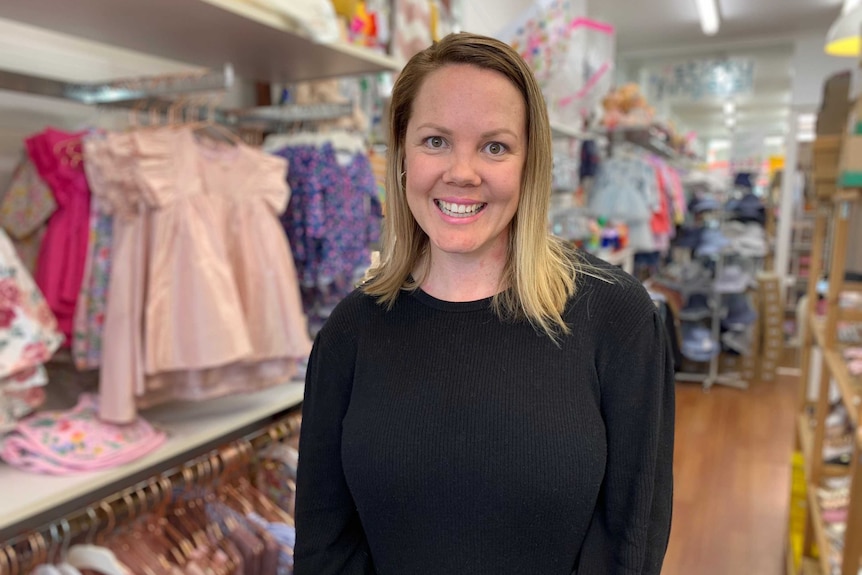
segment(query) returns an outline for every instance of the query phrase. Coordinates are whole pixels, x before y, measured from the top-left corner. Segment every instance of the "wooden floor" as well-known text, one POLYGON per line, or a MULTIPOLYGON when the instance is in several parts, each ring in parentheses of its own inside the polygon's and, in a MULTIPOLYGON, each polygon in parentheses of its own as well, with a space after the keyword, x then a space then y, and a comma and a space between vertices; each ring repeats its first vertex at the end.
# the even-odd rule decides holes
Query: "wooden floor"
POLYGON ((791 454, 794 440, 794 416, 797 386, 797 377, 780 376, 774 383, 755 382, 747 392, 718 386, 705 394, 698 384, 677 383, 675 471, 675 489, 673 527, 663 575, 784 575, 791 454))

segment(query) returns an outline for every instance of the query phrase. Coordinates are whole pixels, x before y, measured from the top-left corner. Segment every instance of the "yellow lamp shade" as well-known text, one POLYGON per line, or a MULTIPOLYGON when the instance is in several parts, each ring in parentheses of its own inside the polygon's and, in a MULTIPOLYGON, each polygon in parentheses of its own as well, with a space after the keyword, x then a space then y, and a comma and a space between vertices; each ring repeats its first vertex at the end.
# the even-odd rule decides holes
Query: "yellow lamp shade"
POLYGON ((841 57, 859 57, 860 53, 860 34, 862 34, 862 3, 839 17, 832 26, 828 32, 825 46, 825 52, 830 55, 841 57))

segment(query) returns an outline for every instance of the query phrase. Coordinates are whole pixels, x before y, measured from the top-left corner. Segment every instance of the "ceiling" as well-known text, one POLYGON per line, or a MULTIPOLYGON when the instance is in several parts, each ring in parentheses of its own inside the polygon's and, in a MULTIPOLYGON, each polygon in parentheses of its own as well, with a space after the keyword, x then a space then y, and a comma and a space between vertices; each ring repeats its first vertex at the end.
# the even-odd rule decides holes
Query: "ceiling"
POLYGON ((590 16, 613 24, 617 30, 618 50, 622 56, 635 55, 648 51, 677 51, 689 47, 704 49, 711 45, 744 42, 765 42, 774 37, 788 37, 805 30, 818 29, 826 30, 840 13, 841 0, 718 0, 721 24, 718 34, 710 38, 702 35, 695 0, 642 0, 636 10, 631 0, 588 0, 588 11, 590 16))
MULTIPOLYGON (((640 70, 698 58, 746 57, 755 60, 754 94, 736 100, 736 132, 755 131, 778 136, 786 131, 792 98, 793 78, 794 38, 804 32, 825 36, 830 24, 840 15, 842 0, 718 0, 721 23, 718 34, 709 37, 702 34, 695 0, 586 0, 589 17, 613 24, 617 34, 618 78, 638 81, 640 70)), ((673 118, 680 125, 699 134, 701 139, 726 138, 732 135, 725 124, 724 101, 707 99, 698 101, 671 101, 660 106, 660 112, 673 118)), ((532 4, 534 0, 496 0, 493 8, 476 7, 477 2, 466 1, 466 25, 473 25, 476 32, 494 33, 532 4)))
POLYGON ((702 142, 714 139, 729 139, 735 133, 761 133, 765 136, 781 135, 786 132, 791 111, 793 80, 794 36, 815 30, 824 37, 830 25, 840 14, 842 0, 718 0, 721 23, 719 32, 710 38, 702 33, 695 0, 644 0, 649 9, 633 10, 631 0, 595 0, 588 3, 590 16, 614 24, 617 30, 617 50, 620 64, 626 67, 631 79, 637 79, 636 71, 642 67, 700 57, 745 57, 755 60, 755 72, 753 94, 736 99, 735 127, 727 127, 723 100, 672 101, 663 106, 665 112, 684 128, 697 133, 702 142))

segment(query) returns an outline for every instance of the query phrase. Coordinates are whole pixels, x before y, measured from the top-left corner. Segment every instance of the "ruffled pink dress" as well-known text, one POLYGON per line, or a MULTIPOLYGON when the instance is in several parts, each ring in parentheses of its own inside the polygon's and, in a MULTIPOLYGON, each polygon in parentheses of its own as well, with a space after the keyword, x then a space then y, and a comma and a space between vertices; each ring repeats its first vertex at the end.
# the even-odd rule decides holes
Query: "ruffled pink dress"
POLYGON ((196 400, 256 390, 288 381, 295 373, 298 360, 307 356, 311 345, 306 328, 292 255, 276 216, 288 203, 284 161, 243 146, 205 150, 189 129, 165 129, 109 135, 104 146, 87 143, 87 155, 105 168, 101 172, 105 190, 96 192, 115 204, 113 259, 105 321, 101 384, 100 416, 114 422, 133 421, 137 409, 173 400, 196 400))

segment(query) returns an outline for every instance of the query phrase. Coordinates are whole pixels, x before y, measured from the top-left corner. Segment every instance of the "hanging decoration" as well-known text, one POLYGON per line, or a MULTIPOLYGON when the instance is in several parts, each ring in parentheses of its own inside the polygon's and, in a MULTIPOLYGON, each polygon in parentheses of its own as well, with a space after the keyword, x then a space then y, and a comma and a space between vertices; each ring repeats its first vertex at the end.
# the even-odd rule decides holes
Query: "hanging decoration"
POLYGON ((532 69, 543 90, 552 121, 579 127, 584 119, 593 110, 612 85, 615 53, 615 31, 613 26, 586 18, 586 5, 572 0, 546 0, 535 4, 525 11, 497 36, 510 43, 521 55, 532 69))

